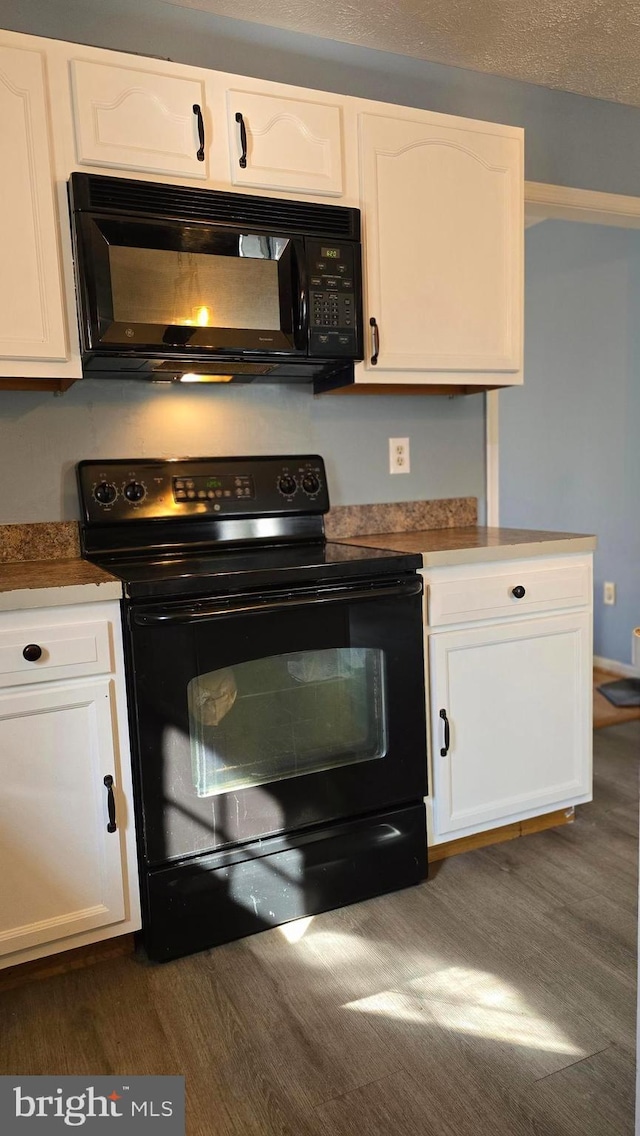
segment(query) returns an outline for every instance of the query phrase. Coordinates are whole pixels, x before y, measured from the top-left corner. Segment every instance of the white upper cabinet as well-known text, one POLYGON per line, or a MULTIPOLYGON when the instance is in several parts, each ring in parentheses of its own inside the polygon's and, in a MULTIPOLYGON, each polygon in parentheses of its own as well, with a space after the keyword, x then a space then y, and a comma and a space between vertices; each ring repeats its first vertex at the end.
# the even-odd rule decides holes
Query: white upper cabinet
POLYGON ((0 238, 4 267, 0 282, 0 381, 29 379, 58 387, 81 376, 67 188, 71 171, 85 169, 186 185, 196 181, 207 188, 331 202, 361 207, 364 257, 365 359, 355 367, 356 382, 373 389, 418 385, 433 390, 475 390, 522 383, 524 190, 522 130, 345 96, 8 32, 0 32, 0 142, 4 168, 0 186, 0 238))
POLYGON ((198 79, 164 74, 160 71, 139 70, 112 64, 73 59, 70 64, 71 69, 77 156, 78 164, 191 178, 206 179, 208 175, 207 148, 207 122, 204 83, 198 79))
POLYGON ((366 381, 389 382, 388 372, 402 372, 394 381, 493 385, 521 383, 523 288, 523 151, 522 130, 401 108, 384 107, 384 113, 364 113, 359 116, 361 203, 363 212, 365 256, 365 324, 370 336, 365 363, 366 381))
POLYGON ((264 94, 240 89, 229 89, 227 99, 230 146, 231 183, 235 186, 247 186, 276 191, 281 190, 318 195, 339 196, 343 193, 342 140, 341 110, 339 106, 316 101, 264 94))
POLYGON ((41 52, 0 44, 0 140, 2 159, 2 176, 0 180, 0 247, 2 251, 2 271, 0 275, 0 376, 16 376, 24 373, 19 361, 64 361, 67 357, 66 329, 45 88, 44 56, 41 52))

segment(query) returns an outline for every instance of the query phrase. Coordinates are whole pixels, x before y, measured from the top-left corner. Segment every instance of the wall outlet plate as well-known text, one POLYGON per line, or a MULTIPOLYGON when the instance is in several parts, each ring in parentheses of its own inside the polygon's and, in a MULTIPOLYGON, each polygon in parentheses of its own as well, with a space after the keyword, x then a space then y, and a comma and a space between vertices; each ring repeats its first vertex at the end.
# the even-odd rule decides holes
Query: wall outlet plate
POLYGON ((389 438, 389 470, 390 474, 410 473, 410 442, 408 437, 406 438, 389 438))
POLYGON ((614 582, 603 582, 603 603, 606 605, 614 605, 616 601, 616 586, 614 582))

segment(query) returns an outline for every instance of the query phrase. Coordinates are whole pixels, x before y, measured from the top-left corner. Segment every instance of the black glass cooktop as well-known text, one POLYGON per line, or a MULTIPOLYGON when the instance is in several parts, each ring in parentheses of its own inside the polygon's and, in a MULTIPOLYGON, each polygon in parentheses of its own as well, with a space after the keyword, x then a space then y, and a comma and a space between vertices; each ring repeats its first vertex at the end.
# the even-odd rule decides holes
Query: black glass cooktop
POLYGON ((422 566, 422 556, 338 543, 318 541, 313 543, 277 546, 262 545, 240 549, 201 550, 197 552, 157 553, 92 555, 87 558, 123 581, 125 593, 131 599, 172 598, 304 585, 317 585, 325 581, 353 581, 413 573, 422 566))

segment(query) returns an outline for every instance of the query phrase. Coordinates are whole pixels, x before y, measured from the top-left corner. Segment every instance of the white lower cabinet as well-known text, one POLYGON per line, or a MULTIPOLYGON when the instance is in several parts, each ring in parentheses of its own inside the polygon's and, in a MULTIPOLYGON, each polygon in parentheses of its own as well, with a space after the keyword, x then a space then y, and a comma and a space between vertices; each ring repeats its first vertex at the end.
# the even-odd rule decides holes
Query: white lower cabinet
POLYGON ((100 624, 110 646, 109 657, 100 662, 105 674, 54 681, 46 649, 33 664, 32 684, 0 690, 0 968, 130 931, 140 927, 129 751, 126 727, 118 603, 113 603, 4 614, 0 618, 0 633, 25 640, 25 647, 54 639, 76 643, 85 625, 91 635, 100 624))
MULTIPOLYGON (((457 594, 463 598, 466 584, 469 596, 465 606, 476 611, 472 621, 427 629, 431 734, 430 841, 436 844, 591 800, 591 741, 592 623, 590 591, 575 596, 565 610, 555 611, 553 594, 548 599, 552 612, 520 613, 511 590, 524 578, 533 581, 520 601, 525 603, 538 582, 541 591, 553 593, 554 577, 561 593, 570 565, 555 568, 542 560, 538 569, 514 564, 511 576, 503 563, 479 580, 449 573, 440 586, 437 573, 427 574, 430 606, 439 612, 438 586, 449 596, 457 579, 457 594), (482 608, 472 598, 484 591, 490 604, 496 604, 495 580, 500 580, 504 598, 514 605, 506 618, 484 619, 482 608)), ((590 582, 590 557, 582 557, 580 566, 590 582)))

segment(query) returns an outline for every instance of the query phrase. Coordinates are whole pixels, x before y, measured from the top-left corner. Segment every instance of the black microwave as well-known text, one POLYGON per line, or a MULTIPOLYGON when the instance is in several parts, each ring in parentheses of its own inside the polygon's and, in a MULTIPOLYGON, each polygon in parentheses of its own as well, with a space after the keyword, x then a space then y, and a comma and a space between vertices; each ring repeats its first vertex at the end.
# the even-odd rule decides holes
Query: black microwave
POLYGON ((353 363, 363 358, 360 214, 357 209, 305 201, 276 199, 73 172, 69 184, 83 369, 86 376, 196 382, 312 382, 320 390, 353 383, 353 363))

